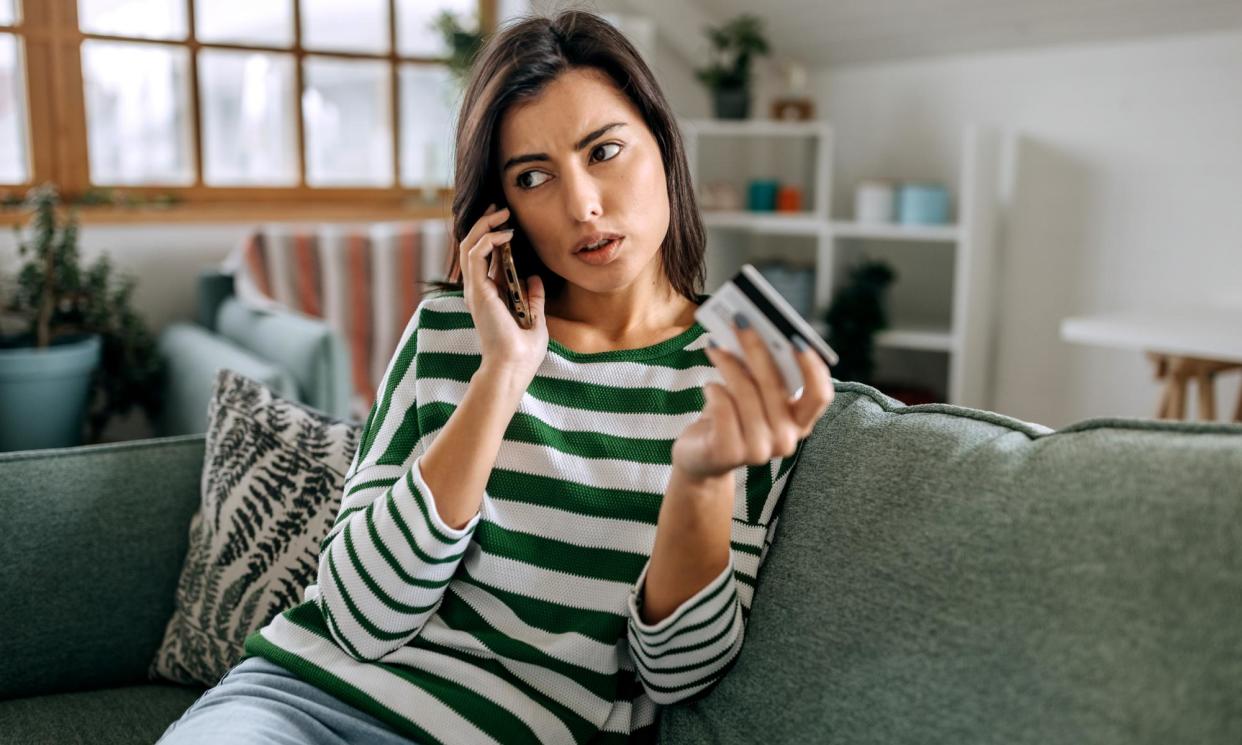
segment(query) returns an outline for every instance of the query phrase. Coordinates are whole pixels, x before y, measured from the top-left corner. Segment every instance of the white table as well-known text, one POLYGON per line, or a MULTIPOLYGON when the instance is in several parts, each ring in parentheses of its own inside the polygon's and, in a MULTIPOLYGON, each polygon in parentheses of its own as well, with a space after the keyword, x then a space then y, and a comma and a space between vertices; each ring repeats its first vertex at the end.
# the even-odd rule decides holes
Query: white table
MULTIPOLYGON (((1200 395, 1199 407, 1208 419, 1215 417, 1211 380, 1214 374, 1242 366, 1242 304, 1220 304, 1179 305, 1160 305, 1140 310, 1118 311, 1062 319, 1060 337, 1069 342, 1117 348, 1142 350, 1157 365, 1157 377, 1168 377, 1157 417, 1180 418, 1184 415, 1185 383, 1192 377, 1197 380, 1200 395)), ((1242 395, 1234 419, 1242 422, 1242 395)))

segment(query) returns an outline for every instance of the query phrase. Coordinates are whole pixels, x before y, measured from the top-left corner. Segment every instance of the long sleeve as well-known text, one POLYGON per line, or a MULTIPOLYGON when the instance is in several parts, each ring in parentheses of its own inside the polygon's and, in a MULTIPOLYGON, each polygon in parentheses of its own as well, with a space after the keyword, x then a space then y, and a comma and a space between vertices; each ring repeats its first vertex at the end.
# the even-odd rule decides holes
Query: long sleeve
POLYGON ((790 473, 801 452, 805 437, 791 456, 773 459, 768 465, 748 470, 736 496, 736 513, 733 521, 729 559, 725 569, 665 618, 654 624, 644 623, 640 614, 650 558, 631 591, 628 600, 629 614, 627 636, 638 677, 651 699, 660 705, 693 701, 709 694, 736 661, 742 647, 758 571, 766 557, 790 473), (762 479, 750 474, 764 474, 762 479))
POLYGON ((665 618, 654 624, 643 623, 640 613, 649 560, 629 597, 628 639, 638 676, 650 698, 657 704, 668 704, 682 701, 713 685, 730 667, 742 645, 744 634, 744 625, 734 572, 734 557, 731 549, 728 564, 722 572, 665 618))
POLYGON ((364 426, 360 443, 345 479, 341 509, 331 530, 321 544, 318 568, 318 604, 334 640, 354 658, 371 662, 401 647, 416 636, 441 602, 446 588, 460 562, 480 517, 478 513, 460 530, 446 525, 419 468, 424 447, 417 417, 416 382, 418 324, 425 302, 412 315, 380 384, 379 393, 364 426))

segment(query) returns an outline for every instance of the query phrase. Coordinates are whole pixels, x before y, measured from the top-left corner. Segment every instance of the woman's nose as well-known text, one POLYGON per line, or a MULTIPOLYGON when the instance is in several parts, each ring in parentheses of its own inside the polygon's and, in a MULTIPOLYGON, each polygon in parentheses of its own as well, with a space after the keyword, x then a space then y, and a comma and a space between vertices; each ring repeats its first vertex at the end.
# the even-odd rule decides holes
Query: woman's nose
POLYGON ((570 214, 579 222, 588 222, 597 218, 602 212, 602 206, 600 188, 596 181, 587 174, 583 173, 572 172, 566 176, 566 192, 567 208, 570 214))

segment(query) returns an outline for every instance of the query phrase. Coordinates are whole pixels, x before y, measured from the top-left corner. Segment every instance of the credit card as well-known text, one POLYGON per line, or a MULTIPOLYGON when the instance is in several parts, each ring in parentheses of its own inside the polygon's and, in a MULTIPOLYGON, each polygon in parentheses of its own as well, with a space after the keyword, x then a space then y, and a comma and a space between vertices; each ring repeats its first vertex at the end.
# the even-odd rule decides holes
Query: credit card
POLYGON ((695 314, 696 321, 707 330, 717 344, 745 362, 745 355, 734 331, 734 315, 739 312, 745 314, 769 349, 791 396, 800 397, 804 383, 792 343, 792 335, 797 334, 832 368, 839 362, 839 356, 814 329, 771 285, 752 264, 744 264, 736 275, 726 282, 699 307, 695 314))

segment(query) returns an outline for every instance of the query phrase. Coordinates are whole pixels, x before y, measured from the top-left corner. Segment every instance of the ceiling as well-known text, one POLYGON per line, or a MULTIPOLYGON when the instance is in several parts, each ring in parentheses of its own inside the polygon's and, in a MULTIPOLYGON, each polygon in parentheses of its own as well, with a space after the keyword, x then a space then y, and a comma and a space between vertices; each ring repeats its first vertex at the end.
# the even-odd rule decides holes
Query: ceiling
POLYGON ((762 17, 776 56, 796 59, 812 67, 849 65, 934 55, 1085 43, 1182 33, 1242 28, 1242 0, 762 0, 683 0, 717 23, 742 13, 754 13, 762 17))

